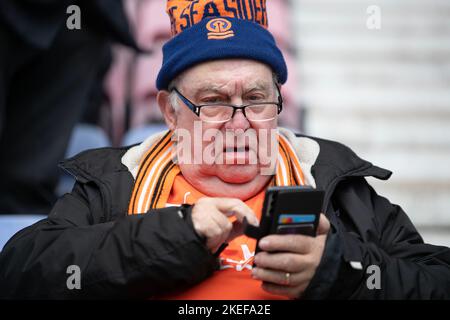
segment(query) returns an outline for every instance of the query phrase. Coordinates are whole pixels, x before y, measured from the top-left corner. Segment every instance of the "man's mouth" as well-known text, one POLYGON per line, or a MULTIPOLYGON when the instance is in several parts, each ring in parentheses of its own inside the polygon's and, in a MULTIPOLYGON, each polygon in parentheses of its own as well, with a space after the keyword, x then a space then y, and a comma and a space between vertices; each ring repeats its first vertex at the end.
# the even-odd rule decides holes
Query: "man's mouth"
POLYGON ((247 152, 251 149, 247 146, 243 147, 228 147, 224 148, 224 152, 247 152))

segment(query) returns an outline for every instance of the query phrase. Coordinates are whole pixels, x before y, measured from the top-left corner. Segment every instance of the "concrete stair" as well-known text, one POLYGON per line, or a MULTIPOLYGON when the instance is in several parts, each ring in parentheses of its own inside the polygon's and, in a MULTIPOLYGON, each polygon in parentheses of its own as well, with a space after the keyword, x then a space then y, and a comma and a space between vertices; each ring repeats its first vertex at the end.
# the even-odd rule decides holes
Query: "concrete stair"
POLYGON ((426 241, 450 246, 450 0, 380 0, 376 1, 356 0, 292 0, 291 4, 294 14, 292 33, 298 52, 298 66, 296 71, 299 78, 298 96, 305 110, 305 129, 308 134, 339 141, 348 145, 362 157, 379 166, 392 170, 394 174, 388 182, 370 180, 377 191, 402 207, 421 232, 426 241), (381 10, 381 30, 369 30, 365 24, 369 16, 365 9, 376 4, 381 10))

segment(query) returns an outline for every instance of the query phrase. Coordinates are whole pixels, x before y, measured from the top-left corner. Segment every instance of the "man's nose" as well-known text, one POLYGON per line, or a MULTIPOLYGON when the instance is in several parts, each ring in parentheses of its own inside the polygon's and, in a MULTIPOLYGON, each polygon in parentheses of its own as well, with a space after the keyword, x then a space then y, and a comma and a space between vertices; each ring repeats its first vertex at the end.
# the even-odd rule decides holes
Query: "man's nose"
POLYGON ((238 129, 247 130, 250 126, 250 124, 248 120, 244 115, 242 111, 243 110, 236 110, 236 111, 232 119, 225 123, 225 129, 234 129, 234 130, 238 129))

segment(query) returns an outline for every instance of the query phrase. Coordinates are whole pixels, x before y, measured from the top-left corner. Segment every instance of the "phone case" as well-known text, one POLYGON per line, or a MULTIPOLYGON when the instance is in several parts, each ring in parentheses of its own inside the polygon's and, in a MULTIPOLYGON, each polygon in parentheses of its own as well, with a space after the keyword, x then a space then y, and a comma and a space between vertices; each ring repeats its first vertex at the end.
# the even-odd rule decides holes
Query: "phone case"
MULTIPOLYGON (((244 233, 248 236, 258 240, 263 237, 270 234, 299 234, 311 236, 315 236, 320 215, 322 209, 324 194, 323 190, 317 190, 310 187, 297 186, 293 187, 271 187, 267 189, 259 228, 253 226, 244 221, 244 233)), ((256 251, 259 251, 258 245, 256 251)))

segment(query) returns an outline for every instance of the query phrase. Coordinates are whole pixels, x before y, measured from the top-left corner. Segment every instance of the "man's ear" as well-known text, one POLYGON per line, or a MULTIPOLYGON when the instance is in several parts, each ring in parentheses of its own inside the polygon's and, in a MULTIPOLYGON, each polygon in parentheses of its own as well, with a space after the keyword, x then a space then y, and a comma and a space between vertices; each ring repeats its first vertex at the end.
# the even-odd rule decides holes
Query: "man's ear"
POLYGON ((157 102, 162 113, 167 126, 171 130, 175 130, 176 128, 176 122, 177 116, 176 118, 175 110, 172 106, 170 102, 170 94, 168 91, 164 90, 160 90, 157 95, 157 102))

